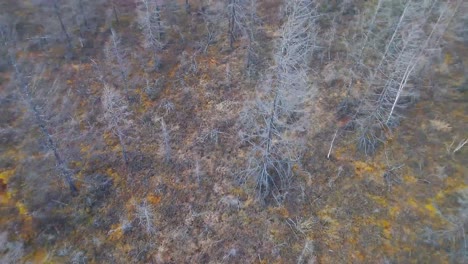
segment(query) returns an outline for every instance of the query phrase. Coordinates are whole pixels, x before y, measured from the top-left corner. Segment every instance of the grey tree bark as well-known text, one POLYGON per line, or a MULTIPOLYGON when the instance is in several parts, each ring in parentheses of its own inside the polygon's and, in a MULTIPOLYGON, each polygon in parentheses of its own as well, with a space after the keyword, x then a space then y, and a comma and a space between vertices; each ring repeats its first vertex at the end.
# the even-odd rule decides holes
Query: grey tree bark
POLYGON ((49 150, 54 154, 56 164, 56 168, 67 184, 73 196, 78 194, 78 190, 75 184, 72 171, 68 168, 67 163, 62 157, 59 151, 58 147, 51 134, 48 130, 46 121, 43 119, 42 115, 38 106, 34 101, 32 96, 29 90, 29 84, 25 80, 17 62, 14 55, 10 54, 10 61, 13 66, 15 70, 16 79, 18 84, 19 90, 25 101, 28 107, 28 109, 33 115, 36 123, 39 127, 42 133, 46 140, 46 145, 49 150))
POLYGON ((63 21, 62 16, 57 0, 54 0, 53 4, 54 6, 54 11, 56 16, 59 21, 62 31, 66 38, 67 44, 70 52, 74 51, 73 50, 73 47, 72 40, 69 34, 63 21))
POLYGON ((292 175, 292 166, 298 162, 299 144, 295 144, 289 137, 299 128, 306 125, 298 123, 305 120, 290 123, 291 116, 298 114, 302 110, 304 99, 313 97, 314 91, 309 87, 307 74, 309 60, 313 51, 316 32, 315 27, 315 9, 308 0, 294 0, 287 3, 287 16, 280 31, 281 35, 274 56, 275 64, 267 74, 266 79, 261 81, 257 87, 257 99, 253 106, 242 113, 241 118, 242 125, 244 129, 241 133, 244 140, 251 144, 252 148, 248 162, 248 166, 244 173, 247 177, 255 179, 256 192, 258 200, 265 200, 269 195, 273 195, 277 202, 281 202, 288 188, 292 175))

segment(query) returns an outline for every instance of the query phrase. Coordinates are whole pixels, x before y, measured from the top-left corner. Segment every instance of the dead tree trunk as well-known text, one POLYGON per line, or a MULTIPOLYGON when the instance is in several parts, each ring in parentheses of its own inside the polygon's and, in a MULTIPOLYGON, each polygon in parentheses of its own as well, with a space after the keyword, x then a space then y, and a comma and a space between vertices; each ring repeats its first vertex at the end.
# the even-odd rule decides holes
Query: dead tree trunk
POLYGON ((265 81, 261 81, 257 87, 258 97, 254 107, 242 114, 241 121, 246 130, 245 137, 252 146, 252 150, 249 157, 246 175, 255 179, 258 200, 264 201, 271 196, 279 203, 284 198, 283 194, 289 187, 292 175, 292 165, 298 162, 298 157, 301 151, 301 146, 294 141, 289 139, 291 133, 295 133, 302 124, 297 122, 305 122, 306 118, 290 123, 291 115, 302 110, 304 98, 314 94, 308 83, 308 63, 313 51, 315 34, 315 8, 306 0, 291 0, 287 6, 290 11, 281 29, 281 39, 279 39, 275 57, 275 66, 265 81))
POLYGON ((189 0, 185 0, 185 10, 187 14, 190 14, 191 12, 191 7, 189 3, 189 0))
POLYGON ((70 52, 73 50, 72 41, 70 36, 64 24, 57 1, 54 1, 54 11, 59 21, 62 31, 64 34, 65 35, 68 46, 70 52))
POLYGON ((120 39, 114 29, 111 29, 112 49, 112 53, 118 65, 118 69, 119 73, 121 76, 124 86, 124 91, 127 98, 128 99, 129 98, 129 94, 128 89, 129 89, 127 72, 126 69, 126 62, 124 59, 124 54, 121 50, 120 43, 120 39))
POLYGON ((117 134, 122 151, 122 155, 125 165, 128 166, 129 164, 129 160, 127 152, 126 147, 124 140, 124 135, 120 129, 118 129, 117 132, 117 134))
POLYGON ((59 152, 57 145, 52 136, 49 132, 47 128, 46 123, 41 114, 38 106, 33 100, 31 93, 29 92, 28 85, 25 81, 18 66, 14 57, 10 53, 10 60, 15 70, 16 78, 19 85, 20 91, 23 97, 27 104, 28 108, 34 116, 36 122, 44 136, 46 140, 46 144, 48 149, 53 152, 56 163, 56 167, 60 174, 68 185, 72 195, 78 195, 78 190, 73 179, 73 174, 66 164, 59 152))
POLYGON ((129 128, 131 127, 132 123, 130 119, 130 113, 127 104, 118 91, 104 84, 103 96, 102 97, 103 114, 103 118, 107 125, 107 130, 117 136, 119 143, 121 147, 122 157, 125 164, 127 167, 129 165, 129 161, 128 154, 126 146, 124 139, 129 128))
POLYGON ((83 20, 85 27, 89 29, 88 19, 86 14, 84 10, 83 0, 79 0, 78 2, 79 8, 81 15, 83 18, 83 20))
POLYGON ((113 13, 115 19, 117 23, 118 26, 120 23, 120 22, 117 11, 116 6, 114 2, 114 0, 110 0, 111 2, 113 13))
POLYGON ((230 48, 233 49, 233 44, 235 40, 235 19, 236 13, 234 0, 230 0, 229 7, 229 14, 230 12, 229 23, 228 34, 229 38, 230 48))

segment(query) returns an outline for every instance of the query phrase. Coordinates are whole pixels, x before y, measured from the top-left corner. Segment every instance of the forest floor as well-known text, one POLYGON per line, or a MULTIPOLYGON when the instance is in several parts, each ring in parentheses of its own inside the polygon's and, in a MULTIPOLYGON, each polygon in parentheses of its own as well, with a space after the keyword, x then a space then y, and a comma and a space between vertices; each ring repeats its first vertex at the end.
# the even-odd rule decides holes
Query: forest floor
MULTIPOLYGON (((91 133, 86 122, 79 122, 74 133, 96 137, 91 141, 80 138, 71 144, 79 157, 69 166, 75 171, 80 194, 74 198, 67 193, 65 185, 57 182, 52 162, 41 150, 39 132, 28 124, 28 112, 17 103, 20 97, 11 92, 12 71, 0 71, 0 125, 15 132, 0 138, 0 260, 16 259, 20 263, 291 263, 309 259, 316 261, 311 263, 452 263, 467 259, 468 185, 468 146, 457 148, 467 136, 468 126, 467 80, 468 47, 449 35, 439 58, 430 66, 428 78, 421 82, 420 97, 406 112, 401 124, 387 135, 388 140, 371 158, 357 151, 353 133, 340 130, 335 139, 330 159, 327 155, 336 130, 344 122, 336 117, 337 107, 346 97, 346 81, 340 74, 340 61, 334 58, 315 67, 318 92, 311 107, 313 128, 307 135, 302 165, 294 167, 295 179, 284 203, 264 205, 256 202, 250 186, 241 185, 238 176, 248 149, 238 141, 238 117, 244 102, 253 96, 255 85, 244 80, 241 70, 244 56, 241 47, 228 51, 225 40, 211 45, 206 53, 196 55, 197 73, 182 74, 183 65, 175 59, 183 52, 193 55, 193 47, 174 40, 161 55, 164 66, 158 72, 150 72, 151 79, 164 79, 163 91, 155 98, 149 98, 142 80, 148 73, 141 64, 151 67, 151 61, 144 56, 132 56, 129 67, 133 69, 130 79, 134 80, 131 109, 135 127, 128 149, 132 158, 129 166, 122 165, 118 140, 111 134, 102 130, 91 133), (173 151, 171 161, 163 162, 159 134, 161 117, 169 126, 173 151), (24 182, 28 175, 39 174, 33 182, 24 182), (55 186, 55 191, 48 192, 47 185, 55 186), (335 77, 329 82, 330 70, 335 77), (229 69, 231 78, 224 78, 229 69), (174 106, 166 108, 168 101, 174 106)), ((93 42, 97 48, 87 50, 86 57, 63 60, 63 44, 58 43, 46 53, 27 50, 18 55, 24 60, 52 65, 42 73, 47 84, 60 77, 67 89, 58 95, 72 94, 71 107, 77 120, 90 120, 99 103, 102 84, 97 79, 95 66, 88 58, 104 61, 103 46, 110 31, 102 25, 93 42)), ((134 6, 127 6, 115 28, 122 36, 122 42, 135 53, 143 52, 135 26, 134 6)), ((273 39, 280 20, 272 17, 263 37, 267 40, 273 39)), ((259 10, 264 13, 279 13, 273 4, 259 10)), ((27 17, 27 12, 17 16, 27 17)))

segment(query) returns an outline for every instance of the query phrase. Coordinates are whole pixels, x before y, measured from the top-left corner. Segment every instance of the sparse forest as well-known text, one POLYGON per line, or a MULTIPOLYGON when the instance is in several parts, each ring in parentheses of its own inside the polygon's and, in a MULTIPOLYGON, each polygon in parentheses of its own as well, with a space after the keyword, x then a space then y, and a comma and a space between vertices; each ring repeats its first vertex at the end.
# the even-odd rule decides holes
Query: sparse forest
POLYGON ((396 263, 468 263, 468 68, 468 4, 462 0, 47 0, 0 0, 0 263, 396 263))

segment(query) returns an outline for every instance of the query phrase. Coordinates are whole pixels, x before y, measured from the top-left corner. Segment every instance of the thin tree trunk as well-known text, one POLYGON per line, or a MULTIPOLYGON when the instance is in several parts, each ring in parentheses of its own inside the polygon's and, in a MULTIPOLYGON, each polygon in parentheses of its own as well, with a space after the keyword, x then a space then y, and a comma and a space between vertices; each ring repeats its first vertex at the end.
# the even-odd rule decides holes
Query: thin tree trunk
POLYGON ((157 15, 156 20, 157 18, 158 29, 158 33, 157 31, 158 37, 158 41, 162 41, 162 34, 161 19, 160 9, 159 6, 156 6, 157 15))
MULTIPOLYGON (((409 5, 410 1, 406 4, 404 11, 403 9, 403 11, 398 23, 393 33, 391 38, 387 44, 383 55, 379 63, 374 72, 373 76, 377 73, 380 68, 386 57, 390 47, 399 29, 409 5)), ((371 78, 373 79, 373 77, 371 78)))
POLYGON ((165 162, 168 163, 171 161, 171 154, 170 139, 169 132, 167 128, 166 124, 164 121, 164 119, 161 119, 161 125, 163 137, 165 162))
POLYGON ((230 48, 233 49, 234 38, 235 20, 235 10, 233 0, 230 1, 231 5, 231 15, 229 19, 229 33, 228 31, 230 42, 230 48))
POLYGON ((120 52, 119 48, 118 37, 114 30, 112 28, 111 31, 112 37, 114 52, 114 54, 117 60, 117 62, 119 66, 119 72, 121 76, 124 83, 124 88, 125 94, 127 99, 129 99, 129 89, 128 80, 124 68, 125 70, 124 60, 121 53, 120 52))
POLYGON ((406 86, 406 84, 413 70, 414 70, 418 63, 420 57, 421 57, 429 43, 434 33, 446 10, 445 9, 439 16, 437 21, 423 45, 420 49, 418 53, 413 56, 411 60, 412 64, 410 62, 408 65, 405 71, 405 73, 401 81, 395 98, 388 116, 386 122, 388 124, 392 116, 399 99, 403 90, 406 86))
POLYGON ((111 0, 112 4, 113 11, 114 17, 118 25, 120 24, 119 18, 118 17, 117 10, 115 4, 113 0, 111 0))
POLYGON ((367 46, 368 38, 370 34, 374 27, 374 25, 376 18, 381 6, 382 2, 382 0, 379 0, 377 4, 377 6, 372 19, 370 23, 369 29, 368 30, 365 36, 364 44, 363 45, 359 55, 359 60, 361 60, 363 52, 366 46, 367 46))
POLYGON ((84 23, 87 29, 88 28, 89 30, 89 26, 87 16, 84 11, 83 0, 79 0, 79 6, 81 14, 83 17, 84 23))
POLYGON ((185 9, 187 14, 190 14, 191 12, 191 8, 189 2, 189 0, 185 0, 185 9))
POLYGON ((59 8, 56 1, 54 1, 54 7, 55 13, 60 23, 61 28, 66 38, 68 45, 70 51, 74 50, 73 49, 71 38, 67 31, 62 19, 59 8))
POLYGON ((117 133, 119 141, 120 146, 121 144, 122 152, 122 156, 124 161, 127 167, 129 165, 129 161, 126 148, 123 137, 123 133, 119 130, 118 129, 117 133))
POLYGON ((264 192, 268 194, 269 190, 268 184, 267 182, 271 180, 271 178, 268 172, 268 164, 270 164, 271 149, 273 133, 274 125, 274 120, 278 104, 278 91, 277 91, 274 98, 273 103, 272 109, 268 118, 267 131, 267 145, 265 150, 263 154, 262 167, 260 179, 260 183, 257 181, 257 188, 260 188, 260 193, 262 193, 262 189, 265 188, 264 192), (262 184, 264 185, 262 188, 262 184))
POLYGON ((61 175, 67 183, 72 194, 75 195, 79 192, 74 182, 71 172, 62 158, 57 148, 57 146, 51 135, 48 131, 46 127, 46 123, 43 119, 36 104, 33 102, 32 97, 28 89, 28 85, 24 81, 22 77, 21 73, 15 60, 11 54, 10 56, 11 62, 15 69, 15 72, 20 83, 20 90, 29 107, 32 112, 39 127, 41 131, 46 139, 48 149, 52 151, 54 155, 56 162, 56 166, 59 171, 61 175))

